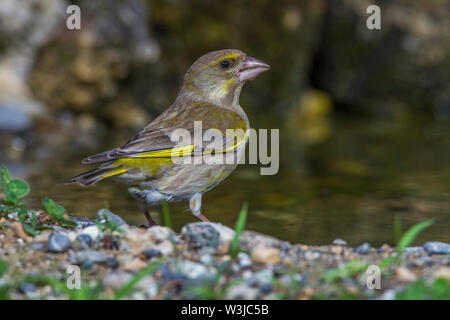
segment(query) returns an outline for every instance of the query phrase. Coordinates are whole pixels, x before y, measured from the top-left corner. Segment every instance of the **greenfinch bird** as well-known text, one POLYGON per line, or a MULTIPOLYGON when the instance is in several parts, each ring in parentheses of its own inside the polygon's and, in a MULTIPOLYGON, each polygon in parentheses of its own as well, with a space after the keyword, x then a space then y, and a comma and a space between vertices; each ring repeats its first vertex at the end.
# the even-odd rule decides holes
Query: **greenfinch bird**
POLYGON ((210 163, 196 160, 207 154, 232 156, 235 160, 241 158, 248 140, 250 125, 246 114, 239 104, 239 97, 244 84, 270 68, 268 64, 248 56, 240 50, 226 49, 208 53, 196 60, 185 74, 180 90, 173 104, 159 116, 125 144, 117 148, 88 157, 81 161, 85 164, 102 163, 98 168, 64 181, 61 183, 78 183, 83 186, 89 186, 101 180, 112 177, 126 184, 131 195, 138 200, 150 226, 156 224, 148 212, 149 206, 160 204, 164 200, 169 202, 188 200, 190 211, 197 217, 206 222, 210 222, 201 212, 202 194, 213 188, 236 168, 239 161, 210 163), (208 141, 195 139, 196 122, 201 124, 200 133, 205 134, 209 128, 224 135, 223 142, 228 144, 221 148, 208 148, 208 141), (194 140, 183 138, 181 142, 174 139, 174 133, 181 129, 194 135, 194 140), (229 137, 226 133, 228 129, 241 130, 246 134, 229 137), (187 157, 194 161, 174 161, 174 153, 183 159, 187 157))

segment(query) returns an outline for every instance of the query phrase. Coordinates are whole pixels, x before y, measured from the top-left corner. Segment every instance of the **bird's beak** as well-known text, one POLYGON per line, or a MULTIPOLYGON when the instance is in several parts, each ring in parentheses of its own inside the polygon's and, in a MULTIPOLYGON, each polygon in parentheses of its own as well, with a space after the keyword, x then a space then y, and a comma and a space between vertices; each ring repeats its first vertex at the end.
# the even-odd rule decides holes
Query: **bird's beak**
POLYGON ((238 76, 239 81, 247 81, 255 79, 259 74, 270 69, 270 66, 262 61, 259 60, 248 56, 245 56, 245 57, 242 63, 241 67, 237 73, 237 78, 238 76))

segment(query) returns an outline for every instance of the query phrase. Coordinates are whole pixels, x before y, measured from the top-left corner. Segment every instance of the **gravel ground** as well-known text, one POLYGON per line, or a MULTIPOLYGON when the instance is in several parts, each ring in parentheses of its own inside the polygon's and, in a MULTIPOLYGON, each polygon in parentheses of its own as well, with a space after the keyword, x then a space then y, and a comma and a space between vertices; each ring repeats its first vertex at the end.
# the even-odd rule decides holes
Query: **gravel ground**
POLYGON ((291 243, 251 231, 245 231, 241 234, 238 253, 229 249, 235 235, 235 231, 221 224, 197 222, 185 225, 178 235, 167 227, 155 226, 147 229, 129 226, 119 217, 104 209, 98 215, 98 223, 88 219, 70 218, 77 224, 73 229, 55 226, 32 237, 25 233, 21 224, 13 213, 0 219, 0 298, 25 299, 101 299, 118 298, 141 299, 333 299, 354 298, 359 299, 450 298, 450 244, 435 242, 426 242, 422 247, 407 247, 401 255, 387 244, 375 249, 368 242, 354 248, 348 246, 344 240, 336 239, 331 245, 313 246, 291 243), (106 213, 110 221, 115 221, 119 230, 106 227, 102 215, 106 213), (374 279, 367 276, 377 275, 377 267, 381 267, 379 287, 374 279), (80 269, 79 283, 75 277, 80 269))

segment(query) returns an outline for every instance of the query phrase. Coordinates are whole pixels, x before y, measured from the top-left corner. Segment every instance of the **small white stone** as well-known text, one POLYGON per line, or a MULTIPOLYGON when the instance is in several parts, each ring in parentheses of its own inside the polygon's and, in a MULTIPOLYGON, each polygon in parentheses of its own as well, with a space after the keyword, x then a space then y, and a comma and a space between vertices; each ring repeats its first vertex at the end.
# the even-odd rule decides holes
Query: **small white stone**
POLYGON ((180 262, 178 265, 179 271, 187 276, 187 277, 192 278, 196 278, 201 276, 205 276, 205 275, 210 273, 210 271, 204 266, 198 263, 190 261, 191 260, 187 260, 180 262))
POLYGON ((223 242, 229 242, 234 238, 235 232, 234 230, 226 226, 219 223, 212 223, 213 227, 219 232, 220 236, 220 241, 223 242))
POLYGON ((66 235, 72 242, 75 241, 76 237, 77 237, 77 233, 73 231, 71 231, 66 234, 66 235))
POLYGON ((208 254, 201 256, 200 261, 203 264, 207 265, 211 265, 213 261, 212 256, 208 254))
POLYGON ((91 225, 83 229, 80 234, 85 234, 89 236, 90 236, 93 241, 97 240, 97 239, 99 236, 100 232, 99 228, 95 225, 91 225))
POLYGON ((158 244, 153 247, 161 252, 163 256, 168 256, 172 254, 174 250, 174 245, 171 241, 167 240, 164 241, 158 244))

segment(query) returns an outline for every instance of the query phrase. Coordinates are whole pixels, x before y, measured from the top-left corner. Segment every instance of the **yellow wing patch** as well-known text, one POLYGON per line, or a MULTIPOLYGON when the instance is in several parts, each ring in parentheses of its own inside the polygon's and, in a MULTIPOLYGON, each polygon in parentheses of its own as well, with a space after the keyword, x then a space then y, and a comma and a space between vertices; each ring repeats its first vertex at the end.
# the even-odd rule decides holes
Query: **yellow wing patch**
POLYGON ((194 149, 194 145, 188 145, 188 146, 166 149, 152 151, 140 153, 134 155, 128 156, 131 158, 160 158, 176 156, 180 156, 189 155, 192 151, 194 149))

